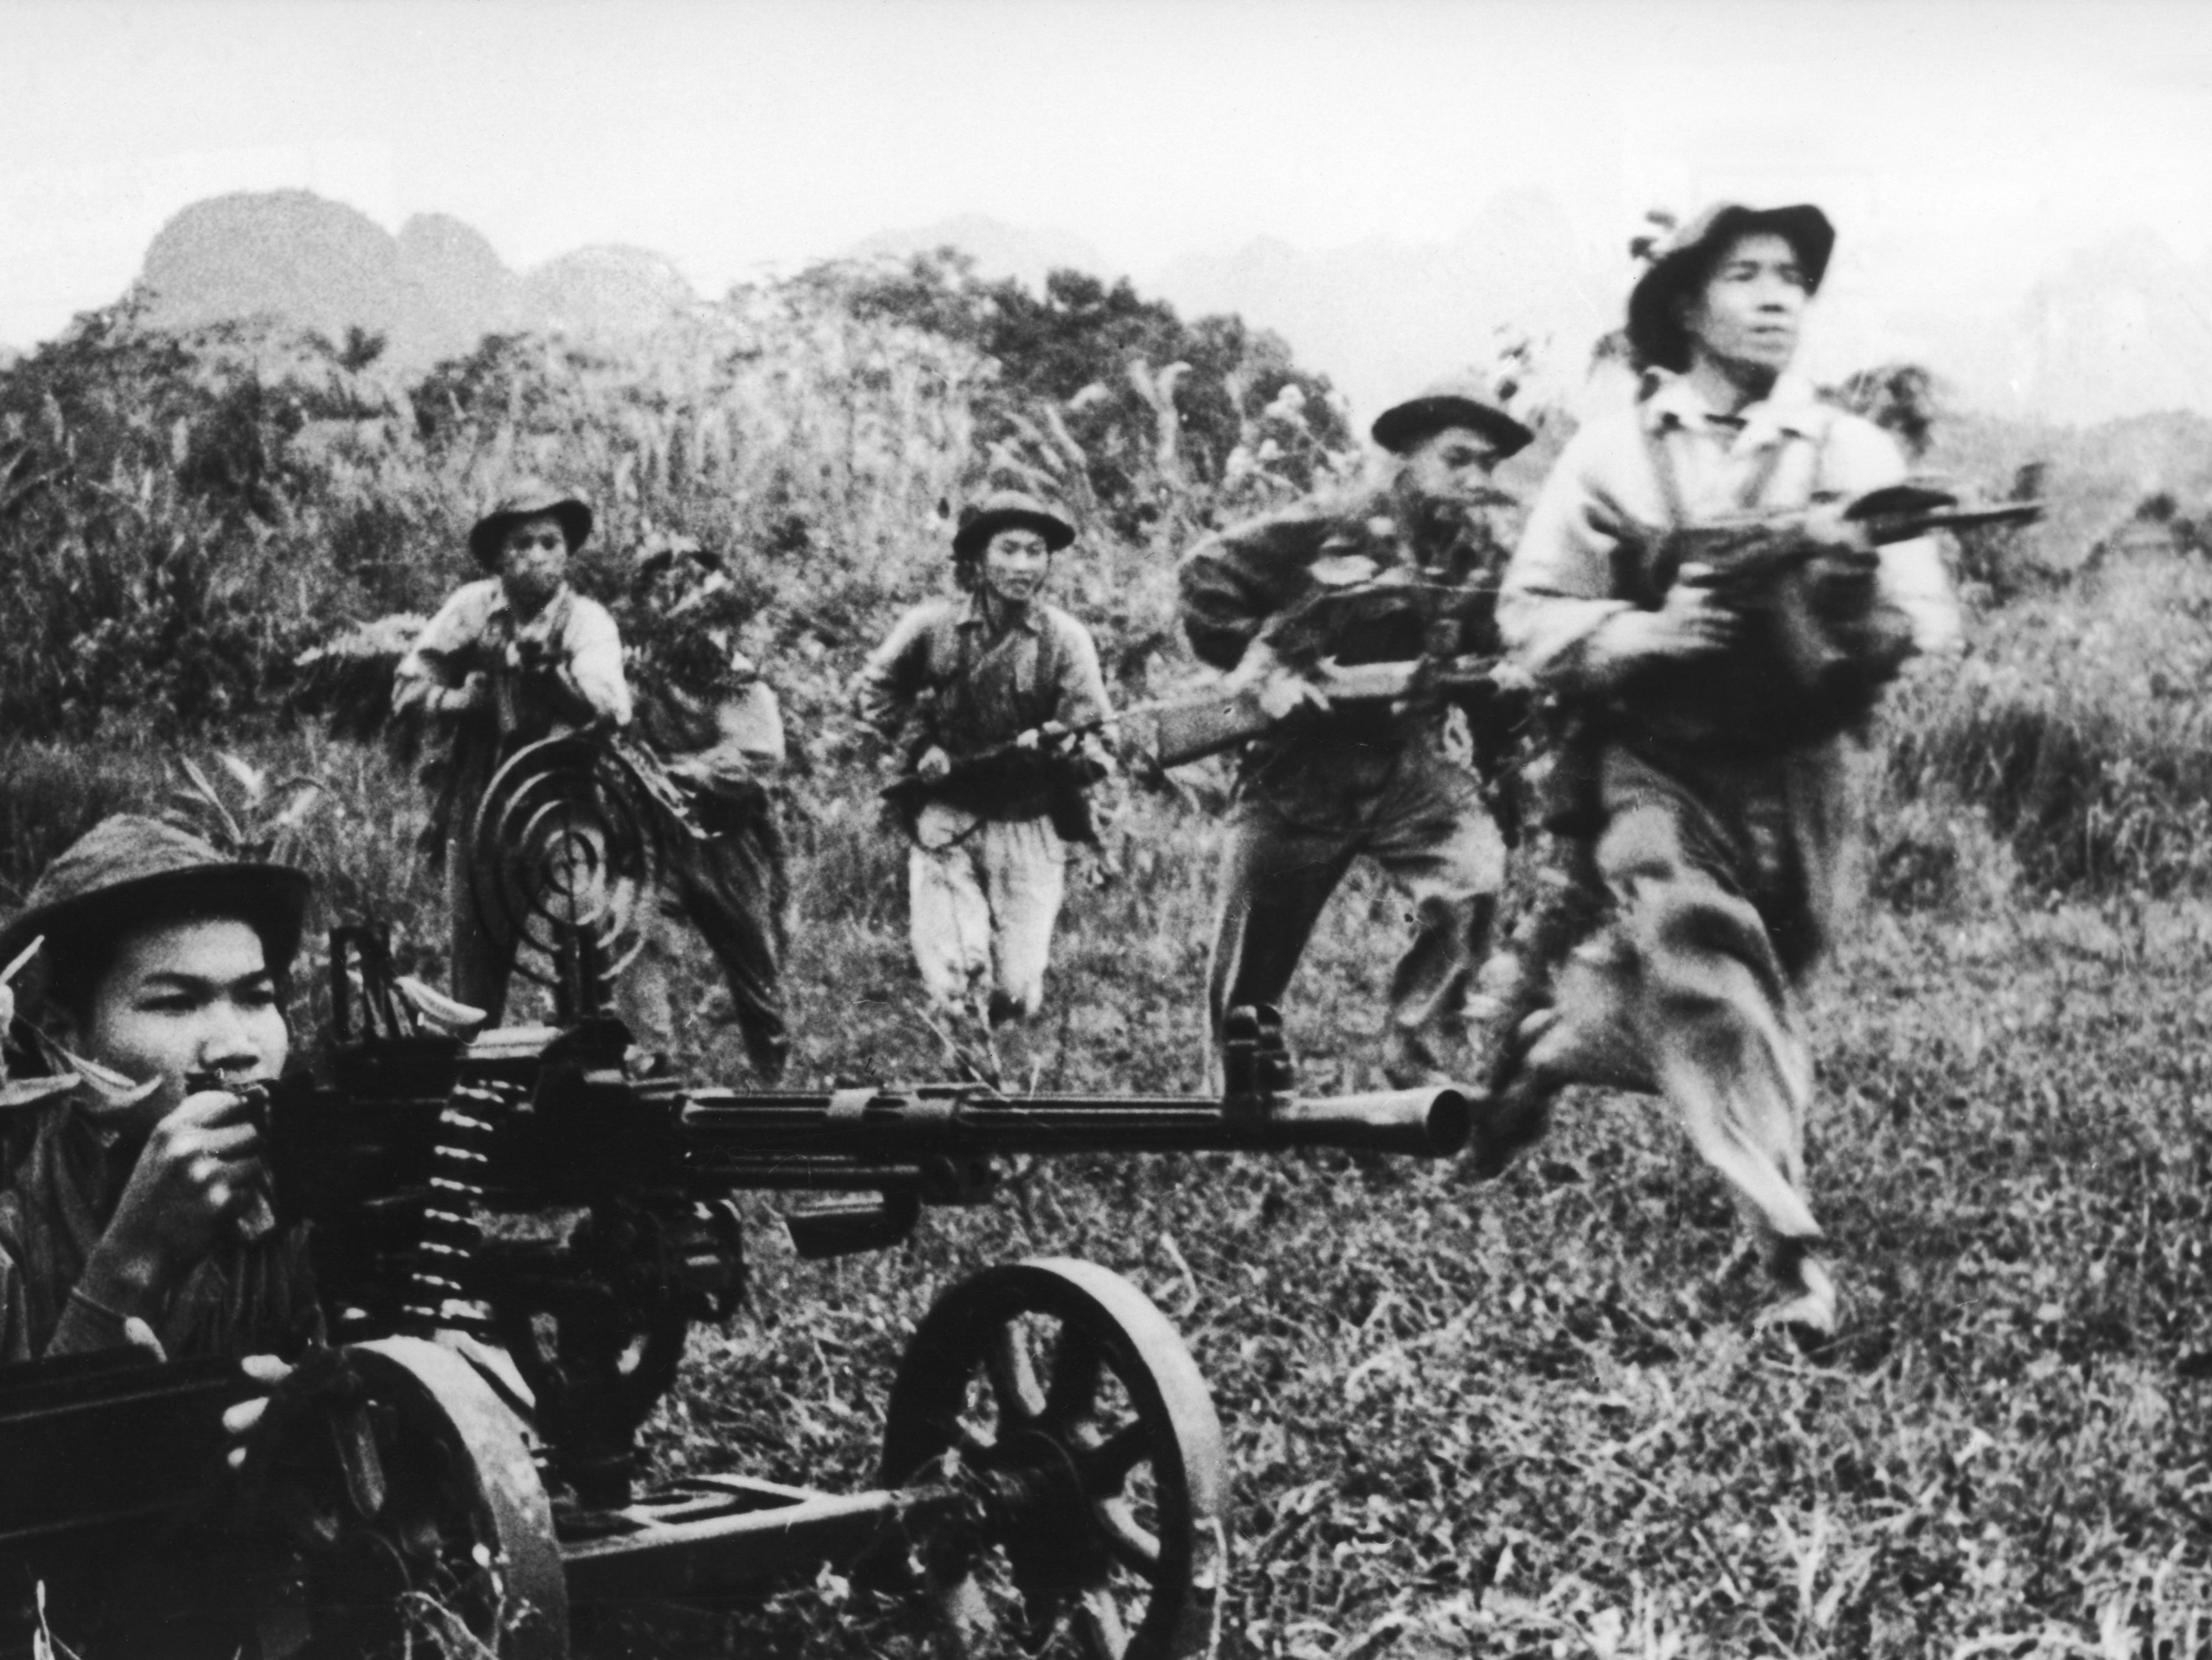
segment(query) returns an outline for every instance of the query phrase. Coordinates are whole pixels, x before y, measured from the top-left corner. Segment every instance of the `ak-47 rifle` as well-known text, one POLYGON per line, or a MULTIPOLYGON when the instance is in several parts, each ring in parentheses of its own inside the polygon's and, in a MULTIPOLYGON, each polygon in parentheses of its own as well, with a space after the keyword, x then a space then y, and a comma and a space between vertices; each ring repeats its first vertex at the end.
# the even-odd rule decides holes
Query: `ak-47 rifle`
POLYGON ((2037 502, 1963 508, 1954 495, 1919 483, 1878 489, 1845 504, 1750 514, 1669 532, 1649 552, 1633 600, 1656 610, 1678 580, 1705 588, 1740 620, 1740 635, 1718 655, 1645 666, 1604 717, 1607 725, 1753 750, 1783 748, 1824 740, 1863 721, 1913 650, 1910 620, 1879 582, 1881 548, 1941 531, 2031 523, 2043 513, 2037 502))

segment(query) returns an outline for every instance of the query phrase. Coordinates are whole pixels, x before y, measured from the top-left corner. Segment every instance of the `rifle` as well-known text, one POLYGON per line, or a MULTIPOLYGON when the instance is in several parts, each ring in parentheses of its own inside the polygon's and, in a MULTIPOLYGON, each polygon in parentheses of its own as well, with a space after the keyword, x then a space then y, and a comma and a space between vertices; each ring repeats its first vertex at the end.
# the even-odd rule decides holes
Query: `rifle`
MULTIPOLYGON (((1425 695, 1472 691, 1496 685, 1497 655, 1474 654, 1447 658, 1346 665, 1323 659, 1306 674, 1334 703, 1402 703, 1425 695)), ((1150 753, 1161 767, 1185 764, 1221 752, 1270 731, 1279 721, 1263 708, 1256 687, 1220 690, 1159 710, 1150 753)))
POLYGON ((2034 522, 2044 511, 2039 502, 1966 508, 1948 492, 1918 484, 1898 484, 1867 493, 1842 508, 1839 518, 1863 535, 1868 546, 1844 546, 1816 533, 1814 520, 1832 506, 1746 514, 1670 531, 1649 549, 1630 597, 1646 609, 1656 609, 1678 579, 1711 591, 1742 624, 1738 639, 1717 656, 1643 666, 1599 724, 1669 740, 1767 751, 1823 741, 1863 721, 1913 650, 1909 618, 1880 590, 1880 548, 1942 531, 2034 522))
MULTIPOLYGON (((1054 722, 1026 729, 1012 739, 951 756, 951 768, 942 778, 927 781, 915 773, 902 774, 878 792, 909 828, 922 803, 933 794, 964 782, 975 783, 988 778, 1024 775, 1040 775, 1056 787, 1064 784, 1078 794, 1096 777, 1073 777, 1080 764, 1066 750, 1076 741, 1153 714, 1161 705, 1147 702, 1067 726, 1054 722)), ((1063 840, 1091 840, 1091 835, 1070 835, 1063 829, 1063 840)), ((1055 800, 1055 827, 1064 810, 1055 800)), ((1066 792, 1055 787, 1056 798, 1066 792)))

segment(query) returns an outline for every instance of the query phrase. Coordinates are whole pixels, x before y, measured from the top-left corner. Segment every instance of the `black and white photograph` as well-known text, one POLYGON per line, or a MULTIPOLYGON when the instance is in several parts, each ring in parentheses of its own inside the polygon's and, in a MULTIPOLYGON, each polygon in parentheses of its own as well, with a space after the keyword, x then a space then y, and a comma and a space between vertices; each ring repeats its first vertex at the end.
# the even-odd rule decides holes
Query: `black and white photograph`
POLYGON ((2151 0, 0 0, 0 1657, 108 1660, 2202 1660, 2212 1633, 2212 6, 2151 0))

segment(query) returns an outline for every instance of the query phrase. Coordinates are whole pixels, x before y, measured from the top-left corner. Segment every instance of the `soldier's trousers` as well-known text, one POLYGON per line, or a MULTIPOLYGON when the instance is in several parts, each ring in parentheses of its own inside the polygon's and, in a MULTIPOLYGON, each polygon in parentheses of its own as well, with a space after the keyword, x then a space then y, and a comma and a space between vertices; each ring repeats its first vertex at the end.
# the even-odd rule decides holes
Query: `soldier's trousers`
MULTIPOLYGON (((516 933, 501 913, 479 909, 471 879, 470 835, 465 822, 454 827, 446 843, 444 871, 450 927, 453 996, 461 1002, 485 1012, 492 1026, 501 1025, 518 945, 516 933)), ((465 821, 467 814, 454 815, 465 821)))
POLYGON ((781 1079, 791 1049, 781 985, 781 968, 787 952, 788 881, 781 831, 774 819, 763 818, 725 829, 709 840, 672 837, 665 899, 647 924, 644 946, 617 987, 618 1009, 638 1037, 664 1048, 673 1037, 674 1021, 670 987, 678 952, 675 929, 685 921, 698 931, 722 970, 743 1041, 754 1070, 765 1083, 781 1079))
POLYGON ((1774 942, 1805 902, 1787 860, 1786 805, 1751 786, 1723 813, 1686 783, 1631 756, 1607 755, 1605 819, 1595 860, 1614 903, 1613 925, 1573 954, 1558 977, 1556 1024, 1536 1043, 1527 1064, 1544 1077, 1657 1088, 1674 1106, 1698 1152, 1729 1184, 1740 1208, 1771 1248, 1811 1245, 1821 1233, 1803 1195, 1803 1133, 1814 1077, 1793 981, 1805 963, 1785 964, 1774 942))
POLYGON ((908 865, 911 946, 930 1003, 944 1012, 969 1008, 981 997, 992 1022, 1034 1016, 1041 1006, 1052 935, 1064 894, 1066 848, 1048 818, 989 820, 941 802, 928 802, 917 817, 908 865))
POLYGON ((1464 1043, 1473 976, 1483 956, 1504 866, 1504 845, 1472 775, 1456 767, 1406 764, 1351 817, 1316 824, 1256 791, 1240 802, 1231 819, 1220 873, 1221 907, 1209 978, 1209 1011, 1217 1040, 1225 1009, 1254 1003, 1280 1004, 1322 911, 1356 858, 1368 857, 1390 876, 1412 901, 1414 935, 1390 977, 1384 1063, 1392 1081, 1407 1085, 1450 1078, 1455 1049, 1464 1043))

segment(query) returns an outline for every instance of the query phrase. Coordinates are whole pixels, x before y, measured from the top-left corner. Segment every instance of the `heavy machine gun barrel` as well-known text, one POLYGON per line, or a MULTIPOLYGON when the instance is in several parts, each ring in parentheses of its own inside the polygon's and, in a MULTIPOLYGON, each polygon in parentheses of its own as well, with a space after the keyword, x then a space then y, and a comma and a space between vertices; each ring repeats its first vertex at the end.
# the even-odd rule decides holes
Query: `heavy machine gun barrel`
POLYGON ((1176 1096, 1003 1095, 982 1086, 934 1085, 905 1091, 865 1089, 821 1094, 693 1091, 680 1111, 679 1133, 693 1170, 737 1169, 764 1156, 830 1154, 887 1163, 934 1156, 1097 1152, 1146 1153, 1275 1149, 1306 1146, 1436 1157, 1451 1153, 1467 1140, 1472 1108, 1465 1094, 1449 1086, 1316 1098, 1212 1099, 1176 1096))

